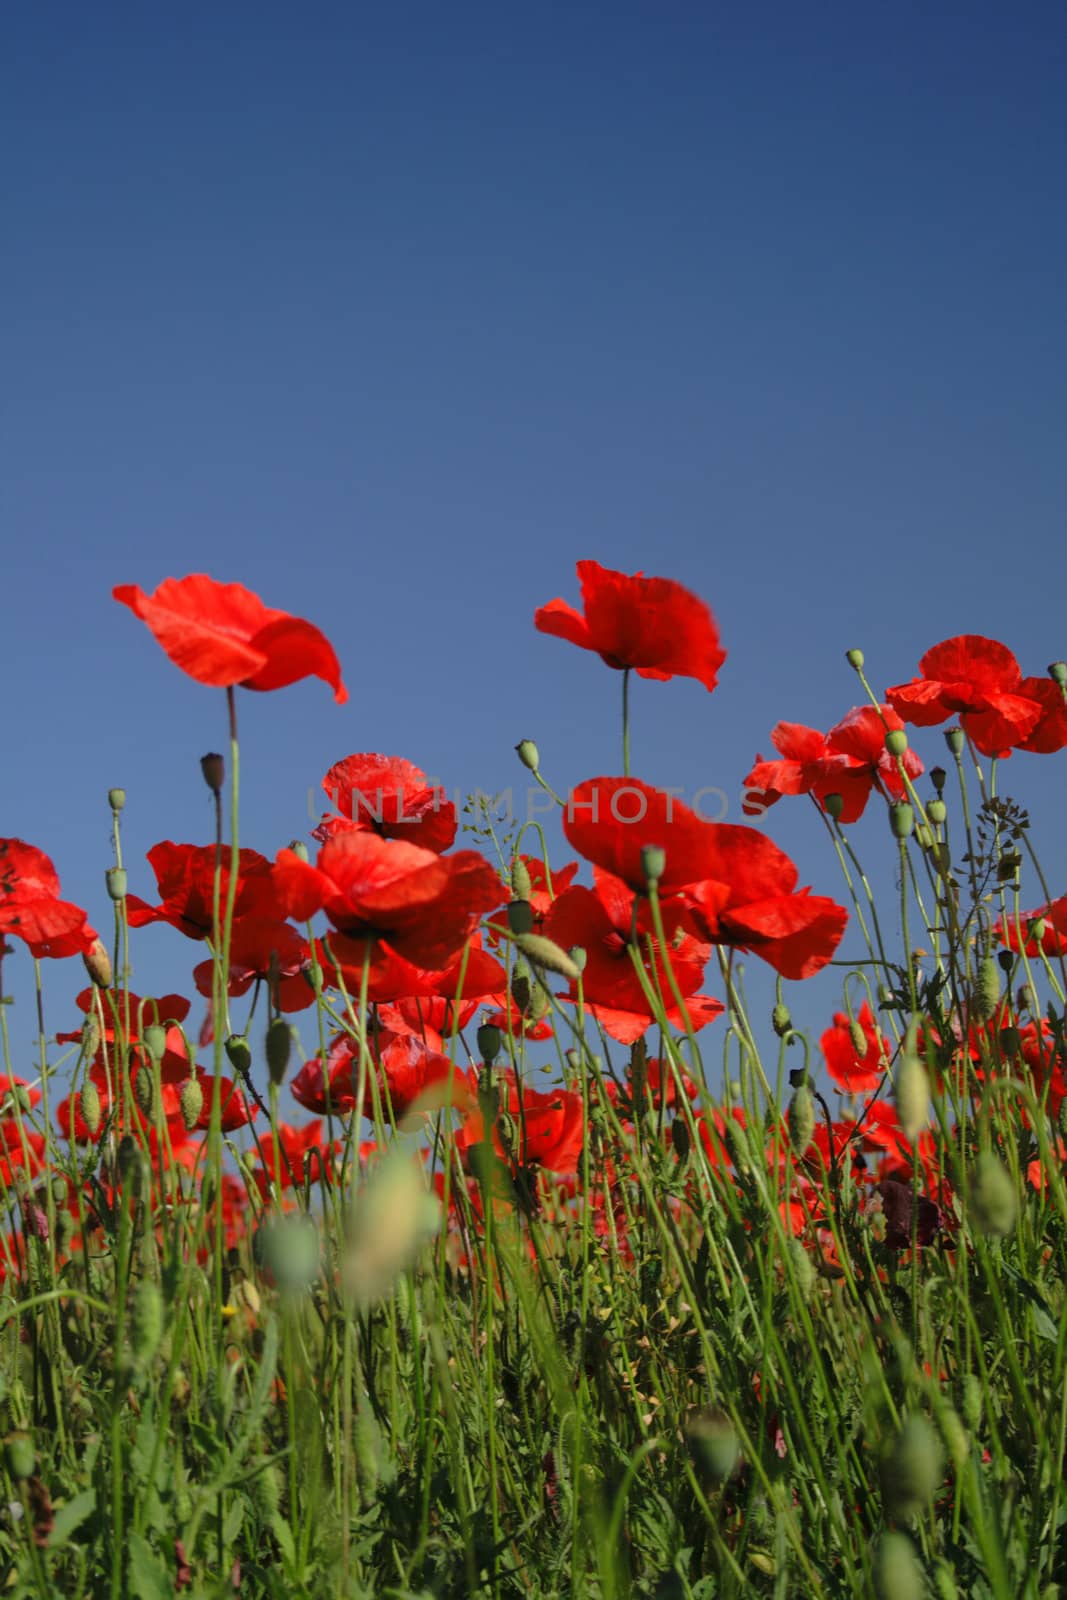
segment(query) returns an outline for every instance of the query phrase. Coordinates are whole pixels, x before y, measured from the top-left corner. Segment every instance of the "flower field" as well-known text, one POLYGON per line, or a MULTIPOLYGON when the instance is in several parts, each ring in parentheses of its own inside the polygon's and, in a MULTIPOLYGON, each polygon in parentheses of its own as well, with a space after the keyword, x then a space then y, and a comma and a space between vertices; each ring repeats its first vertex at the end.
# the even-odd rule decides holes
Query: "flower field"
POLYGON ((780 721, 744 779, 746 824, 709 821, 661 774, 631 770, 631 677, 655 680, 666 709, 677 676, 715 691, 726 652, 706 604, 670 579, 627 575, 581 561, 581 608, 558 598, 536 609, 535 628, 602 661, 606 715, 622 733, 616 774, 552 773, 529 738, 516 747, 523 772, 557 807, 551 830, 454 804, 406 754, 340 754, 321 782, 329 806, 312 835, 262 855, 241 839, 240 700, 314 677, 344 703, 343 663, 318 627, 202 574, 113 592, 156 642, 126 626, 117 650, 161 649, 204 693, 206 783, 216 826, 192 843, 161 840, 147 854, 155 897, 135 895, 123 846, 124 791, 108 795, 114 862, 88 911, 63 899, 61 842, 0 838, 0 1185, 0 1593, 44 1597, 578 1597, 701 1600, 724 1596, 1047 1599, 1067 1593, 1067 900, 1047 878, 1016 781, 1067 747, 1067 665, 1029 676, 1004 644, 972 634, 933 644, 910 679, 889 683, 852 648, 842 666, 842 718, 827 732, 780 721), (181 934, 169 993, 140 992, 137 950, 159 922, 181 934), (87 981, 57 1034, 43 1025, 54 963, 84 961, 87 981), (813 826, 803 870, 772 840, 776 806, 806 800, 813 826), (836 995, 819 1030, 793 1029, 791 995, 817 973, 836 995), (40 1019, 35 1060, 12 1047, 9 1008, 40 1019), (770 973, 774 1006, 746 1001, 745 969, 770 973))

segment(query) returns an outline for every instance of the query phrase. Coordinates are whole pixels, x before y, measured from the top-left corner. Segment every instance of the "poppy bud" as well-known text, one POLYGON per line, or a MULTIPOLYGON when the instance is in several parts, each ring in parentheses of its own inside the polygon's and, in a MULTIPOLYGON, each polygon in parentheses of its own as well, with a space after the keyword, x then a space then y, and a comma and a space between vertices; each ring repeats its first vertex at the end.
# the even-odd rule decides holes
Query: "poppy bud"
POLYGON ((963 1417, 966 1427, 973 1433, 977 1431, 981 1422, 984 1406, 984 1391, 982 1383, 975 1373, 969 1372, 964 1375, 961 1391, 961 1405, 963 1417))
POLYGON ((123 868, 116 867, 107 870, 105 875, 107 892, 113 902, 118 902, 124 899, 127 893, 127 871, 123 868))
POLYGON ((929 770, 929 776, 935 790, 938 795, 942 794, 947 778, 947 773, 945 769, 939 766, 935 766, 929 770))
POLYGON ((772 1026, 776 1035, 780 1038, 790 1031, 792 1026, 791 1014, 787 1006, 779 1001, 772 1010, 772 1026))
POLYGON ((1061 661, 1057 661, 1050 664, 1048 668, 1049 675, 1055 683, 1063 689, 1067 689, 1067 663, 1061 661))
POLYGON ((305 841, 298 839, 292 839, 288 847, 298 859, 305 863, 309 862, 309 851, 305 841))
POLYGON ((242 1076, 248 1076, 251 1067, 252 1053, 246 1037, 239 1035, 230 1035, 224 1043, 224 1049, 228 1059, 235 1072, 242 1076))
POLYGON ((512 897, 514 901, 530 901, 532 894, 532 884, 530 872, 525 862, 521 856, 516 855, 512 862, 510 878, 512 897))
POLYGON ((98 1087, 91 1079, 87 1079, 80 1090, 80 1107, 81 1115, 91 1137, 95 1137, 100 1127, 102 1119, 102 1106, 98 1087))
POLYGON ((269 1023, 266 1034, 266 1053, 269 1076, 272 1084, 279 1087, 284 1081, 291 1054, 292 1036, 290 1026, 283 1017, 276 1017, 269 1023))
POLYGON ((223 788, 225 780, 225 764, 223 756, 216 752, 210 752, 201 758, 201 769, 205 782, 211 791, 216 795, 220 794, 223 788))
POLYGON ((1011 1058, 1020 1056, 1022 1052, 1022 1042, 1019 1030, 1015 1027, 1010 1025, 1001 1029, 999 1033, 999 1043, 1001 1052, 1004 1057, 1011 1058))
POLYGON ((910 1519, 921 1512, 941 1484, 944 1468, 944 1453, 939 1439, 928 1419, 922 1413, 914 1412, 905 1418, 883 1467, 882 1484, 886 1507, 890 1515, 901 1520, 910 1519))
POLYGON ((158 1349, 162 1339, 164 1315, 162 1296, 158 1285, 153 1279, 145 1278, 140 1280, 134 1292, 131 1314, 131 1331, 130 1335, 131 1353, 135 1366, 142 1369, 150 1362, 158 1349))
POLYGON ((998 1157, 990 1150, 979 1155, 975 1165, 970 1192, 970 1212, 973 1225, 980 1233, 996 1237, 1005 1237, 1014 1228, 1018 1207, 1018 1197, 1012 1179, 998 1157))
POLYGON ((1046 918, 1038 917, 1033 920, 1029 925, 1027 932, 1028 938, 1035 941, 1039 944, 1043 941, 1047 926, 1046 918))
POLYGON ((942 799, 933 799, 927 803, 927 815, 930 821, 936 825, 940 825, 944 823, 947 817, 947 807, 942 799))
POLYGON ((686 1427, 692 1452, 711 1480, 718 1483, 728 1478, 734 1470, 740 1457, 740 1450, 736 1434, 728 1418, 722 1412, 703 1412, 694 1417, 686 1427))
POLYGON ((957 1471, 963 1467, 970 1453, 970 1441, 959 1415, 953 1407, 946 1403, 938 1411, 937 1422, 950 1460, 957 1471))
POLYGON ((788 1248, 799 1291, 803 1299, 809 1299, 815 1285, 815 1269, 809 1254, 799 1240, 794 1238, 789 1241, 788 1248))
POLYGON ((658 883, 664 874, 666 863, 666 855, 663 847, 652 845, 642 846, 641 857, 641 867, 646 883, 658 883))
POLYGON ((922 1568, 911 1539, 901 1530, 888 1530, 881 1536, 874 1562, 874 1587, 877 1600, 923 1600, 926 1591, 922 1568))
POLYGON ((183 1082, 179 1094, 179 1104, 183 1125, 187 1131, 192 1132, 198 1125, 202 1112, 205 1098, 203 1087, 198 1078, 192 1077, 183 1082))
POLYGON ((849 1025, 850 1042, 855 1053, 861 1059, 865 1058, 868 1046, 867 1036, 859 1020, 853 1019, 849 1025))
POLYGON ((929 1114, 929 1084, 925 1067, 915 1051, 913 1037, 910 1032, 895 1072, 893 1091, 895 1108, 902 1128, 910 1142, 914 1143, 927 1121, 929 1114))
POLYGON ((479 1056, 487 1065, 491 1066, 499 1054, 502 1044, 502 1034, 499 1027, 491 1023, 484 1023, 478 1028, 476 1037, 479 1056))
POLYGON ((846 652, 846 660, 851 667, 858 672, 863 670, 865 659, 863 651, 857 648, 853 648, 846 652))
POLYGON ((950 753, 955 757, 961 755, 965 745, 965 736, 962 728, 955 727, 945 730, 944 737, 950 753))
POLYGON ((795 1089, 788 1106, 787 1115, 790 1143, 795 1156, 799 1158, 805 1153, 811 1143, 814 1133, 816 1116, 814 1096, 809 1086, 805 1083, 795 1089))
POLYGON ((826 813, 833 821, 838 822, 843 812, 844 806, 843 795, 834 792, 823 796, 823 807, 826 813))
POLYGON ((580 970, 565 951, 551 939, 531 933, 520 934, 516 942, 524 954, 539 967, 556 973, 570 982, 576 982, 580 976, 580 970))
POLYGON ((507 919, 510 931, 517 935, 526 935, 531 933, 534 925, 534 916, 532 906, 528 899, 513 899, 507 906, 507 919))
POLYGON ((134 1080, 134 1093, 137 1104, 143 1115, 147 1118, 151 1118, 153 1110, 154 1098, 154 1085, 151 1071, 147 1067, 142 1065, 136 1072, 134 1080))
POLYGON ((690 1153, 691 1145, 691 1136, 687 1123, 681 1118, 676 1118, 671 1124, 671 1142, 679 1161, 684 1162, 690 1153))
POLYGON ((580 974, 584 972, 588 959, 588 952, 584 947, 577 945, 571 947, 568 953, 571 960, 580 974))
POLYGON ((317 1225, 306 1212, 273 1219, 262 1224, 255 1235, 260 1242, 262 1262, 282 1290, 294 1291, 308 1288, 318 1275, 320 1266, 320 1240, 317 1225))
POLYGON ((109 790, 108 795, 108 802, 111 809, 116 814, 121 813, 126 803, 126 791, 119 787, 114 787, 109 790))
POLYGON ((536 774, 539 769, 539 753, 537 745, 531 740, 523 739, 515 748, 521 762, 527 769, 536 774))
POLYGON ((908 737, 904 729, 891 729, 885 735, 885 747, 889 755, 895 758, 902 757, 908 748, 908 737))
POLYGON ((83 952, 83 962, 93 984, 102 989, 110 988, 113 981, 112 965, 106 949, 101 940, 97 938, 88 952, 83 952))
POLYGON ((8 1435, 4 1443, 5 1462, 12 1479, 23 1480, 32 1476, 37 1458, 30 1435, 23 1431, 17 1431, 8 1435))
POLYGON ((1001 988, 997 962, 988 956, 979 962, 975 980, 970 993, 971 1011, 976 1018, 983 1021, 990 1019, 994 1014, 1000 1000, 1001 988))
POLYGON ((166 1051, 167 1031, 161 1024, 153 1023, 145 1027, 143 1033, 143 1042, 151 1060, 156 1063, 161 1062, 166 1051))
POLYGON ((901 841, 906 839, 912 834, 914 827, 914 811, 910 803, 903 801, 892 804, 889 809, 892 834, 894 838, 901 841))

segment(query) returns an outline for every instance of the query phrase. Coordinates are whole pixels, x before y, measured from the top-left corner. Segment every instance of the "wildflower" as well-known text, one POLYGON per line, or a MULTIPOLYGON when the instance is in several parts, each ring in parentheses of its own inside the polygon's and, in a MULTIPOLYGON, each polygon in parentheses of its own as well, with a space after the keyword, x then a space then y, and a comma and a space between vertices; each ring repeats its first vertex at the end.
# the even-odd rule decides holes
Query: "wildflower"
POLYGON ((920 662, 921 676, 887 691, 887 701, 905 721, 920 726, 934 726, 955 715, 978 750, 986 756, 1008 756, 1013 747, 1023 746, 1050 714, 1043 701, 1029 694, 1016 658, 1005 645, 976 634, 951 638, 927 650, 920 662))
MULTIPOLYGON (((779 722, 770 735, 781 759, 768 761, 758 760, 744 781, 750 798, 745 808, 749 813, 761 813, 784 795, 812 794, 824 807, 828 794, 840 794, 842 803, 838 820, 847 824, 859 819, 874 788, 898 800, 905 792, 896 760, 886 748, 886 732, 899 732, 904 725, 892 707, 856 706, 825 735, 800 724, 779 722)), ((913 780, 923 772, 922 762, 914 752, 906 749, 902 759, 905 772, 913 780)))
POLYGON ((332 765, 322 781, 323 790, 337 808, 338 816, 325 817, 313 836, 322 842, 336 834, 354 828, 376 832, 380 837, 404 840, 441 854, 453 845, 457 830, 456 808, 446 797, 443 789, 428 785, 425 773, 406 760, 374 754, 353 754, 332 765))
POLYGON ((97 936, 89 925, 86 912, 59 898, 60 881, 52 862, 44 852, 16 838, 2 838, 0 842, 0 939, 5 935, 21 938, 35 958, 56 958, 89 953, 97 936))

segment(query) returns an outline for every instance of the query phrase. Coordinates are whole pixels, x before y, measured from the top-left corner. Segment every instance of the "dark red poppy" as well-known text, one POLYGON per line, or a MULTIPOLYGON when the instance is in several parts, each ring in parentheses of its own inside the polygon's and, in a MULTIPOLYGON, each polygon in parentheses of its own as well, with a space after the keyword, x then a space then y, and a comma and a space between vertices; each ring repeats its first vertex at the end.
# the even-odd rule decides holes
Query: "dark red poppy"
POLYGON ((222 584, 201 573, 180 579, 166 578, 150 596, 134 585, 119 585, 112 594, 144 621, 171 660, 196 681, 214 687, 240 686, 261 691, 275 690, 312 675, 332 686, 338 704, 348 699, 336 655, 324 635, 309 622, 268 607, 256 595, 238 583, 222 584))
MULTIPOLYGON (((290 1014, 307 1008, 314 1002, 314 991, 308 975, 310 948, 307 940, 288 923, 255 916, 245 916, 234 921, 230 950, 228 996, 238 997, 246 993, 254 982, 271 983, 273 1006, 290 1014)), ((193 974, 195 985, 202 995, 211 998, 213 993, 214 962, 209 960, 197 965, 193 974)))
POLYGON ((669 934, 681 925, 700 940, 754 951, 786 978, 808 977, 831 960, 847 924, 847 912, 833 901, 796 888, 798 871, 788 856, 757 830, 743 826, 706 822, 674 798, 633 778, 589 779, 571 794, 562 821, 567 839, 579 852, 623 881, 636 893, 646 889, 643 847, 654 844, 665 851, 665 865, 658 884, 669 934))
POLYGON ((868 1002, 864 1001, 856 1018, 864 1040, 864 1050, 857 1051, 847 1013, 835 1013, 832 1026, 823 1033, 820 1043, 829 1074, 838 1087, 847 1093, 865 1093, 876 1088, 883 1082, 891 1053, 879 1030, 868 1002))
POLYGON ((478 852, 465 851, 446 857, 400 841, 386 841, 371 833, 349 832, 328 841, 320 850, 315 867, 287 848, 278 853, 273 879, 287 914, 303 922, 321 909, 344 936, 378 944, 409 963, 429 969, 444 968, 458 955, 480 916, 499 901, 499 878, 478 852))
POLYGON ((60 958, 88 952, 97 937, 82 909, 59 899, 60 881, 52 862, 44 852, 16 838, 0 838, 0 936, 11 935, 22 940, 35 958, 60 958))
POLYGON ((982 636, 966 635, 949 639, 927 650, 920 662, 921 676, 887 691, 886 699, 906 722, 920 726, 934 726, 955 716, 978 750, 986 756, 1005 756, 1032 736, 1047 713, 1043 704, 1028 694, 1016 657, 1006 646, 982 636))
MULTIPOLYGON (((195 846, 164 841, 153 847, 146 856, 155 874, 162 904, 153 907, 133 894, 126 899, 130 926, 138 927, 157 922, 168 923, 190 938, 198 940, 212 936, 216 846, 195 846)), ((239 850, 238 881, 234 910, 234 920, 251 917, 282 921, 285 915, 275 886, 271 862, 252 849, 239 850)), ((223 849, 221 863, 220 914, 226 905, 229 881, 229 850, 223 849)))
POLYGON ((340 815, 325 817, 313 835, 322 842, 351 827, 372 831, 381 837, 404 840, 440 854, 452 846, 458 829, 455 809, 442 788, 428 785, 425 773, 406 760, 374 754, 354 754, 331 766, 321 785, 340 815))
MULTIPOLYGON (((828 794, 839 793, 843 802, 841 822, 852 823, 862 814, 873 788, 896 800, 906 793, 895 760, 885 749, 885 733, 903 728, 902 720, 888 704, 878 709, 872 706, 856 707, 825 735, 803 725, 781 722, 772 730, 771 738, 782 759, 768 761, 758 760, 744 781, 753 799, 746 799, 744 808, 748 814, 760 814, 784 795, 813 794, 823 805, 828 794)), ((921 775, 924 766, 915 752, 908 748, 902 759, 905 771, 912 780, 921 775)))
POLYGON ((725 659, 714 619, 704 602, 676 582, 661 578, 646 578, 640 573, 629 576, 589 560, 576 563, 581 586, 584 616, 560 598, 552 601, 535 612, 535 628, 596 652, 607 665, 618 670, 632 668, 642 677, 663 680, 679 676, 696 678, 710 691, 716 687, 718 671, 725 659))

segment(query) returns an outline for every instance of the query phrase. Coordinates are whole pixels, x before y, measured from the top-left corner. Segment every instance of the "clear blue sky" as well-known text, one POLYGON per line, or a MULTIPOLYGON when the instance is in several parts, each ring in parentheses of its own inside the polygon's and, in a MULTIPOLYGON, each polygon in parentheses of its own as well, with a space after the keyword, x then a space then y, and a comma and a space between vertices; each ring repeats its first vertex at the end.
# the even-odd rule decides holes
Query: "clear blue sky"
MULTIPOLYGON (((522 783, 510 746, 532 735, 557 786, 618 769, 618 674, 531 627, 534 607, 558 594, 576 600, 575 559, 679 578, 711 603, 730 654, 714 697, 694 683, 635 685, 634 771, 648 781, 733 791, 779 717, 827 727, 859 699, 842 652, 862 643, 879 686, 909 678, 926 646, 961 630, 1002 637, 1034 673, 1067 650, 1064 596, 1067 18, 1059 5, 429 5, 24 5, 6 9, 0 42, 4 214, 2 719, 7 771, 0 828, 52 853, 68 893, 106 926, 107 787, 124 783, 132 890, 151 895, 142 853, 159 838, 207 842, 212 817, 197 758, 224 738, 223 699, 180 675, 109 590, 202 569, 320 624, 338 649, 352 694, 341 710, 321 683, 243 699, 246 841, 269 854, 307 826, 306 794, 333 760, 359 749, 403 755, 465 790, 522 783)), ((1050 834, 1067 802, 1064 756, 1012 758, 1002 780, 1032 805, 1060 870, 1067 854, 1050 834)), ((773 810, 767 824, 819 891, 838 893, 835 866, 804 803, 773 810)), ((196 949, 156 927, 140 935, 136 987, 181 987, 196 949)), ((27 997, 28 962, 19 954, 8 981, 27 997)), ((33 1034, 26 1004, 15 1037, 33 1034)))

